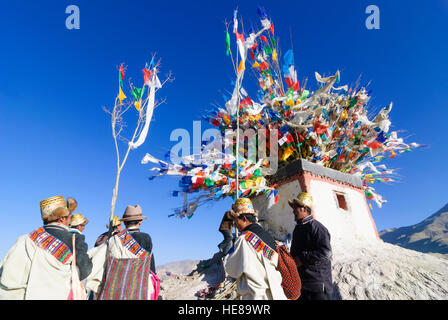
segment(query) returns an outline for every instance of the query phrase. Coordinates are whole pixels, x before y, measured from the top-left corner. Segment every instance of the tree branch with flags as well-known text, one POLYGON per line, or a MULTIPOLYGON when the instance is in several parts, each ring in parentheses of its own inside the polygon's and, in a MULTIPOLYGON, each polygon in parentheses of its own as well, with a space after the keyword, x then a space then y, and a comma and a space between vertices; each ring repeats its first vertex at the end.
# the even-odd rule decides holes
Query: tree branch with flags
POLYGON ((112 221, 114 214, 116 202, 118 194, 120 176, 131 150, 135 150, 145 142, 149 129, 154 110, 160 105, 155 98, 156 92, 163 87, 166 82, 175 80, 170 72, 162 83, 158 76, 160 62, 154 63, 154 57, 153 55, 150 64, 146 64, 142 70, 143 74, 143 83, 142 87, 136 87, 130 82, 128 91, 124 87, 125 75, 125 65, 121 64, 118 71, 118 95, 116 96, 113 108, 110 110, 103 108, 111 117, 111 126, 116 154, 116 171, 115 182, 112 196, 109 223, 110 228, 109 233, 111 233, 112 221), (133 127, 131 138, 128 139, 123 136, 126 125, 124 118, 127 113, 134 108, 136 114, 135 127, 133 127), (124 153, 120 153, 120 141, 125 143, 124 153), (124 92, 129 92, 127 96, 124 92))

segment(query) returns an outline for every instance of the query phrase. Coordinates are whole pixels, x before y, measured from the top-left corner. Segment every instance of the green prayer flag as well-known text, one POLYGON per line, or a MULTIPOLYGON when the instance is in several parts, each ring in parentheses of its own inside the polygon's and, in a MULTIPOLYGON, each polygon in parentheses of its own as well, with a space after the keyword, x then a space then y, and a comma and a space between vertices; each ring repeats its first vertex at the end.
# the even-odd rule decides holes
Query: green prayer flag
POLYGON ((143 95, 145 88, 146 87, 141 88, 137 88, 135 87, 132 92, 133 96, 134 96, 135 100, 140 100, 143 95))
POLYGON ((303 90, 301 98, 301 100, 308 98, 309 94, 309 91, 307 90, 303 90))
POLYGON ((119 73, 119 84, 122 89, 123 87, 123 81, 120 71, 119 73))
POLYGON ((290 87, 287 92, 286 95, 287 99, 289 100, 293 99, 293 95, 294 91, 293 87, 290 87))
POLYGON ((226 33, 226 54, 228 57, 230 50, 230 36, 227 30, 226 33))
POLYGON ((355 97, 352 99, 351 100, 349 104, 349 108, 351 108, 355 106, 357 102, 357 98, 355 97))
POLYGON ((267 47, 264 47, 264 52, 268 55, 272 54, 272 50, 269 46, 265 46, 267 47))
POLYGON ((205 185, 209 187, 214 185, 214 181, 208 178, 206 178, 205 181, 205 185))

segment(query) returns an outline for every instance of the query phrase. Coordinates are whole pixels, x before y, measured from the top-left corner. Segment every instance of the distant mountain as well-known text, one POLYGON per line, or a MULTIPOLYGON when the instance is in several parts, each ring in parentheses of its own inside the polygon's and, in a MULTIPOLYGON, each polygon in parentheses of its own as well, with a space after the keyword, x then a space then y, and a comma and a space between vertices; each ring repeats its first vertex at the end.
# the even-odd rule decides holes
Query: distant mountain
POLYGON ((201 260, 181 260, 183 261, 179 261, 167 263, 156 267, 157 272, 163 271, 172 273, 178 275, 186 275, 190 273, 196 266, 200 261, 201 260))
POLYGON ((434 214, 417 224, 410 226, 383 230, 379 234, 383 241, 406 248, 426 253, 432 253, 441 254, 448 258, 448 204, 447 204, 434 214))

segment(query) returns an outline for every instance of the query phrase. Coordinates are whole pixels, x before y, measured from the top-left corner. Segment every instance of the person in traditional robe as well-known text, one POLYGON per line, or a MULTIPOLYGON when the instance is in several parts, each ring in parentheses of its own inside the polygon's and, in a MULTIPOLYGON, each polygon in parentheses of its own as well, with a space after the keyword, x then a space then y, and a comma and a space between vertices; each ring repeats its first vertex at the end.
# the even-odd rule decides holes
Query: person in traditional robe
POLYGON ((71 198, 65 200, 61 195, 44 200, 40 202, 41 215, 44 226, 26 235, 21 236, 0 263, 0 300, 10 299, 15 300, 67 300, 71 291, 73 251, 73 236, 75 236, 76 258, 80 281, 88 276, 92 268, 92 263, 87 254, 88 247, 83 238, 71 233, 69 227, 71 213, 76 209, 77 204, 75 199, 71 198))
MULTIPOLYGON (((121 222, 119 217, 117 216, 113 216, 112 222, 112 226, 111 237, 115 235, 121 231, 122 222, 121 222)), ((104 243, 108 240, 108 235, 109 231, 106 231, 99 236, 96 241, 94 247, 96 247, 104 243)), ((106 228, 109 229, 109 224, 108 225, 107 223, 106 228)))
POLYGON ((296 223, 293 233, 290 252, 296 263, 302 283, 301 297, 297 300, 330 300, 333 290, 331 268, 332 251, 330 241, 330 234, 326 227, 321 223, 313 218, 312 213, 312 196, 302 191, 296 198, 287 201, 293 210, 296 223))
MULTIPOLYGON (((150 257, 150 271, 152 272, 149 276, 147 295, 149 299, 153 299, 158 293, 160 282, 156 275, 155 264, 151 238, 149 234, 140 231, 140 227, 143 221, 147 217, 142 215, 142 208, 138 205, 133 206, 127 206, 125 211, 121 220, 125 225, 126 229, 117 233, 104 243, 90 250, 88 255, 92 257, 94 267, 92 273, 87 279, 86 288, 94 292, 98 296, 102 283, 107 266, 107 255, 117 259, 132 259, 150 257)), ((124 299, 125 297, 119 297, 124 299)))
POLYGON ((288 300, 281 286, 282 278, 280 273, 277 269, 278 259, 278 255, 275 250, 276 244, 272 236, 257 223, 258 212, 254 210, 252 203, 249 198, 238 198, 232 208, 232 213, 235 217, 235 227, 241 232, 229 254, 224 260, 224 265, 226 273, 231 277, 236 279, 238 283, 238 292, 242 300, 288 300))
POLYGON ((223 256, 227 255, 230 249, 232 248, 233 244, 233 235, 232 233, 234 222, 233 218, 230 211, 226 211, 222 219, 219 229, 224 238, 222 242, 218 245, 220 252, 222 252, 223 256))

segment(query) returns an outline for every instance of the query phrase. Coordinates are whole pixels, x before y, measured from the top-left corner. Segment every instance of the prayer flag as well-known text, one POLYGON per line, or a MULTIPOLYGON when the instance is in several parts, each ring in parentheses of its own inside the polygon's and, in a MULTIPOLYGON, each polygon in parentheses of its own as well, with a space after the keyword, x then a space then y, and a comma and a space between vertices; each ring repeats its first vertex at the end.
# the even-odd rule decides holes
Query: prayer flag
POLYGON ((146 68, 142 69, 142 70, 144 74, 144 85, 148 85, 149 87, 149 84, 152 72, 150 71, 146 68))
POLYGON ((277 61, 277 52, 275 48, 274 47, 272 55, 272 59, 275 61, 277 61))
POLYGON ((226 33, 226 55, 228 56, 230 52, 230 36, 227 30, 226 33))
POLYGON ((241 59, 240 62, 237 72, 239 73, 240 71, 245 70, 245 64, 243 59, 241 59))
POLYGON ((119 83, 121 87, 123 87, 124 75, 124 73, 123 64, 120 65, 119 78, 119 83))
POLYGON ((121 86, 119 86, 119 93, 118 98, 120 101, 120 105, 121 105, 123 100, 127 98, 126 97, 122 90, 121 86))

